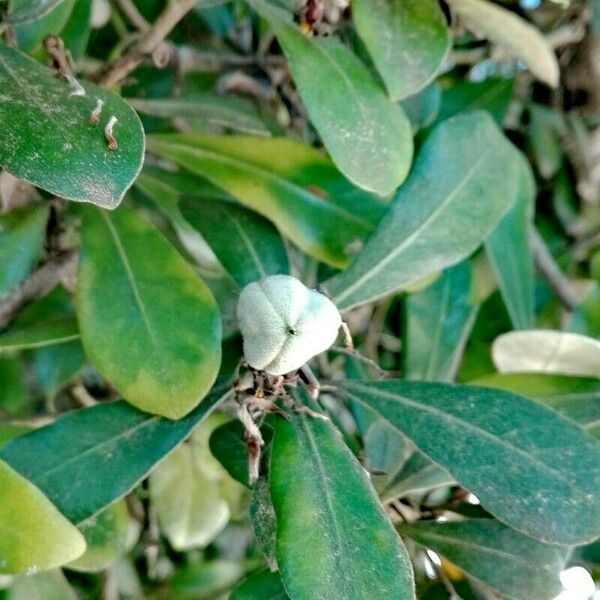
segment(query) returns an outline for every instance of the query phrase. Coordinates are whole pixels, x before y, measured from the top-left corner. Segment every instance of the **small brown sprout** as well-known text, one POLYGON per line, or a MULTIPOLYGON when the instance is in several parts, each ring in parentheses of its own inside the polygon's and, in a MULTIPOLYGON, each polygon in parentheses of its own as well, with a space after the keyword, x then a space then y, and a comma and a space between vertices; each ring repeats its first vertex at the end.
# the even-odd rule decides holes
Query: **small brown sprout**
POLYGON ((104 129, 104 133, 106 138, 108 142, 108 149, 112 151, 116 150, 118 148, 118 144, 113 134, 114 125, 118 122, 117 118, 112 114, 104 129))
POLYGON ((100 118, 100 113, 101 113, 104 102, 99 97, 96 101, 96 105, 92 112, 91 113, 89 118, 89 122, 93 124, 97 124, 99 122, 100 118))

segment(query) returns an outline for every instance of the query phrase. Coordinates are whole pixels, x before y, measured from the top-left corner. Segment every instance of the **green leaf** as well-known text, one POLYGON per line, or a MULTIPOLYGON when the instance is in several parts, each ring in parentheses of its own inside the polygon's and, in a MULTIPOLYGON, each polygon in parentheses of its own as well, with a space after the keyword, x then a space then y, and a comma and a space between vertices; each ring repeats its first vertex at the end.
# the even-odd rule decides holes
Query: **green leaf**
POLYGON ((241 287, 270 275, 289 273, 289 263, 285 247, 279 233, 269 221, 247 209, 230 203, 187 198, 183 198, 180 204, 182 215, 193 227, 201 233, 225 269, 241 287))
POLYGON ((51 424, 14 439, 0 450, 0 458, 40 488, 72 522, 80 523, 127 493, 149 473, 150 469, 187 436, 195 425, 204 418, 221 398, 218 393, 213 393, 184 419, 176 422, 141 412, 124 401, 105 403, 89 408, 67 413, 51 424))
POLYGON ((461 81, 455 82, 450 87, 443 89, 441 107, 437 121, 443 121, 462 112, 481 110, 487 110, 498 124, 502 124, 512 96, 513 80, 496 78, 492 77, 480 82, 461 81))
POLYGON ((0 165, 12 174, 65 199, 92 203, 108 208, 116 207, 141 169, 144 152, 144 134, 137 114, 118 96, 91 83, 83 82, 86 94, 82 96, 70 95, 73 90, 65 79, 55 76, 52 71, 14 49, 0 45, 0 90, 3 99, 0 105, 0 165), (103 129, 111 115, 119 119, 113 131, 120 145, 116 151, 109 151, 103 129), (99 125, 93 125, 88 121, 98 99, 104 102, 99 125))
POLYGON ((529 600, 533 598, 540 600, 550 600, 559 594, 563 588, 559 579, 559 574, 565 567, 567 548, 542 544, 513 530, 492 519, 474 519, 462 522, 446 523, 424 522, 398 526, 400 533, 437 552, 474 577, 498 590, 506 600, 529 600))
POLYGON ((435 83, 432 83, 416 94, 406 98, 402 102, 402 106, 406 113, 411 123, 412 128, 414 133, 429 126, 435 121, 440 111, 441 105, 442 92, 440 86, 435 83))
POLYGON ((451 381, 455 376, 464 347, 474 322, 478 309, 470 300, 471 288, 471 275, 469 263, 463 262, 445 271, 432 285, 420 292, 408 295, 405 303, 406 323, 404 330, 404 376, 408 379, 440 380, 451 381))
POLYGON ((445 470, 435 463, 431 461, 419 451, 415 450, 399 471, 393 474, 388 483, 385 489, 381 490, 381 498, 383 502, 388 502, 405 496, 412 493, 421 493, 445 486, 449 486, 454 484, 454 478, 445 470))
POLYGON ((0 335, 0 353, 26 349, 39 348, 63 343, 75 340, 79 338, 79 333, 76 320, 71 317, 67 317, 44 323, 12 328, 0 335))
POLYGON ((371 301, 391 293, 413 281, 461 261, 476 249, 503 216, 515 197, 518 165, 516 152, 487 114, 478 112, 452 118, 436 127, 423 146, 407 181, 400 189, 388 211, 357 257, 346 270, 327 282, 326 287, 341 310, 371 301))
POLYGON ((210 600, 220 597, 231 589, 244 575, 243 564, 238 560, 213 560, 200 562, 191 562, 184 567, 178 569, 169 583, 172 590, 170 597, 180 600, 210 600))
POLYGON ((21 414, 27 410, 26 407, 29 400, 29 395, 25 383, 23 365, 18 357, 0 356, 0 380, 2 384, 0 387, 0 414, 21 414))
POLYGON ((450 38, 445 17, 437 0, 388 0, 373 2, 369 0, 352 0, 352 15, 358 32, 369 52, 385 84, 389 94, 393 100, 400 100, 417 92, 430 82, 438 72, 450 48, 450 38))
POLYGON ((263 555, 270 569, 274 571, 277 570, 276 552, 277 536, 277 524, 275 510, 272 501, 269 487, 269 483, 266 477, 259 477, 254 487, 254 491, 250 506, 250 514, 252 527, 256 544, 263 555))
POLYGON ((8 14, 7 13, 6 21, 12 24, 22 23, 39 19, 43 17, 66 0, 10 0, 8 14))
POLYGON ((409 557, 357 461, 343 442, 340 435, 327 422, 296 415, 289 419, 274 419, 275 435, 273 445, 270 476, 271 492, 277 518, 277 557, 282 579, 291 598, 298 600, 321 598, 343 598, 348 600, 370 598, 395 598, 405 600, 414 598, 414 587, 409 557))
POLYGON ((600 437, 600 379, 535 373, 495 373, 470 382, 470 384, 507 390, 534 398, 546 404, 562 414, 578 423, 595 437, 600 437))
POLYGON ((79 340, 40 348, 33 351, 32 358, 34 371, 40 386, 47 398, 52 399, 81 369, 84 365, 86 360, 83 348, 79 340))
POLYGON ((40 257, 44 242, 49 211, 48 206, 40 205, 13 211, 5 215, 0 215, 0 297, 19 284, 28 276, 40 257))
POLYGON ((18 423, 19 422, 0 422, 0 447, 4 446, 11 440, 19 436, 32 430, 33 428, 31 425, 18 423))
POLYGON ((251 102, 245 103, 235 99, 207 94, 201 94, 190 98, 160 99, 153 100, 134 98, 128 99, 128 103, 139 112, 153 116, 171 118, 194 118, 201 119, 203 123, 220 126, 244 133, 255 135, 270 136, 271 132, 260 118, 252 114, 254 106, 251 102))
POLYGON ((535 182, 528 163, 522 157, 521 164, 520 185, 512 206, 485 242, 485 249, 499 284, 500 290, 512 322, 514 329, 527 329, 533 327, 535 322, 534 299, 535 276, 530 236, 535 198, 535 182))
POLYGON ((514 373, 519 372, 530 372, 597 377, 600 373, 600 341, 589 337, 573 333, 540 329, 532 329, 523 331, 511 332, 501 335, 495 339, 492 348, 492 357, 495 365, 500 372, 514 373))
POLYGON ((232 593, 230 600, 288 600, 289 597, 284 588, 278 573, 274 573, 264 570, 252 574, 243 581, 232 593))
POLYGON ((75 3, 68 20, 60 34, 66 47, 69 51, 74 60, 78 61, 85 52, 90 35, 91 27, 92 5, 94 0, 77 0, 75 3))
POLYGON ((131 534, 130 527, 130 519, 126 501, 119 500, 96 515, 81 523, 78 527, 85 539, 87 544, 86 552, 80 557, 67 565, 68 569, 85 572, 101 572, 126 553, 130 545, 131 534))
MULTIPOLYGON (((40 47, 44 39, 49 35, 59 35, 67 22, 77 0, 63 0, 52 7, 49 11, 45 12, 42 16, 36 17, 30 20, 23 20, 13 25, 18 47, 21 51, 25 52, 40 51, 40 47)), ((20 13, 23 7, 30 15, 37 11, 28 11, 28 7, 31 3, 30 0, 11 0, 10 5, 14 10, 15 14, 20 13)), ((40 4, 34 0, 33 5, 40 4)))
POLYGON ((229 521, 230 514, 228 506, 220 494, 218 480, 211 479, 197 464, 190 444, 182 444, 161 462, 152 472, 149 479, 150 492, 153 506, 156 510, 162 532, 166 535, 175 550, 183 551, 198 547, 205 547, 222 531, 229 521))
POLYGON ((6 600, 78 600, 78 596, 74 590, 70 585, 60 569, 18 577, 11 586, 6 600))
POLYGON ((304 35, 290 20, 288 13, 262 0, 248 0, 249 4, 270 24, 287 58, 292 77, 297 86, 310 118, 337 167, 354 183, 360 187, 383 196, 390 194, 404 181, 410 167, 413 149, 410 124, 401 107, 391 102, 363 63, 337 39, 304 35))
POLYGON ((149 137, 148 146, 151 151, 173 161, 225 190, 246 206, 272 221, 282 233, 309 255, 333 266, 342 266, 346 264, 354 246, 362 241, 373 229, 373 217, 379 217, 381 206, 368 196, 358 196, 344 181, 328 159, 313 148, 291 140, 231 136, 215 137, 192 134, 173 134, 149 137))
POLYGON ((521 396, 499 390, 439 383, 395 381, 348 381, 337 384, 353 399, 367 404, 408 436, 426 455, 446 469, 463 486, 478 496, 483 507, 503 522, 525 534, 545 542, 569 545, 580 544, 600 536, 600 507, 596 501, 600 488, 600 475, 594 466, 600 459, 600 445, 585 434, 579 426, 549 408, 521 396))
POLYGON ((217 375, 220 362, 221 325, 217 305, 209 290, 193 269, 149 222, 128 208, 109 213, 93 208, 85 210, 81 231, 82 249, 77 285, 76 304, 82 342, 89 358, 102 374, 113 382, 124 398, 139 408, 174 419, 182 417, 195 407, 210 389, 217 375))
POLYGON ((497 44, 510 55, 524 62, 529 68, 534 76, 551 87, 558 87, 560 71, 557 59, 552 49, 540 31, 535 27, 513 12, 486 0, 448 0, 448 4, 453 11, 469 29, 497 44))
POLYGON ((555 130, 554 122, 559 118, 555 112, 543 106, 532 103, 529 107, 529 136, 532 148, 539 173, 545 179, 550 179, 560 170, 562 163, 562 152, 559 139, 555 130))
POLYGON ((85 540, 79 532, 51 503, 37 487, 28 481, 4 462, 0 460, 0 505, 3 509, 0 513, 0 574, 34 573, 40 570, 52 569, 74 559, 85 551, 85 540))

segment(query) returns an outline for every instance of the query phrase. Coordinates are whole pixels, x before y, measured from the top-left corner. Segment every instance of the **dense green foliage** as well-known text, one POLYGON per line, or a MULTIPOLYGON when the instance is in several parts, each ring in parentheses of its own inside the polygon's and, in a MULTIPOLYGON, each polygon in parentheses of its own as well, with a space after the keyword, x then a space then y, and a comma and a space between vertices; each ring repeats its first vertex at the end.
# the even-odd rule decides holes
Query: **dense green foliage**
MULTIPOLYGON (((596 0, 0 0, 0 600, 551 600, 561 594, 564 570, 580 565, 600 580, 600 9, 596 0), (356 349, 339 342, 281 381, 246 368, 239 322, 251 330, 254 322, 268 323, 251 341, 276 356, 299 333, 277 312, 282 305, 292 315, 302 292, 297 281, 272 291, 277 319, 254 319, 255 295, 242 319, 235 311, 240 292, 249 282, 289 274, 330 297, 348 325, 356 349), (255 462, 254 417, 265 444, 255 462)), ((336 308, 313 291, 313 345, 318 348, 325 307, 336 308)))

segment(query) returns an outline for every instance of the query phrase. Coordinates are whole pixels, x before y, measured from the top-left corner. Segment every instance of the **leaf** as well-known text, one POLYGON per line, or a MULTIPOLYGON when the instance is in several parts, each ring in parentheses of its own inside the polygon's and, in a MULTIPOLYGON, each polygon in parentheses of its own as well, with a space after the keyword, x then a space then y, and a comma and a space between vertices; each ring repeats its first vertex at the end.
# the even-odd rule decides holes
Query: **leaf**
POLYGON ((99 572, 104 570, 129 550, 131 534, 129 514, 126 501, 119 500, 94 516, 81 523, 79 529, 85 538, 87 545, 86 552, 73 562, 69 563, 66 567, 72 570, 84 572, 99 572))
POLYGON ((429 126, 435 121, 440 111, 442 94, 441 88, 436 83, 432 83, 416 94, 406 98, 402 102, 402 106, 411 123, 413 132, 418 132, 419 130, 429 126))
POLYGON ((171 597, 184 600, 210 600, 220 597, 230 590, 244 575, 243 564, 238 560, 216 560, 191 563, 177 569, 169 583, 172 589, 171 597))
POLYGON ((0 387, 0 415, 5 414, 23 414, 29 402, 29 395, 25 385, 23 367, 21 362, 18 357, 6 357, 0 356, 0 380, 2 384, 0 387))
POLYGON ((381 500, 386 503, 413 493, 421 493, 445 486, 449 486, 454 484, 454 479, 447 471, 443 469, 437 464, 431 461, 416 449, 398 472, 394 473, 385 489, 381 491, 381 500))
POLYGON ((510 102, 514 83, 512 79, 503 79, 491 77, 479 82, 463 81, 454 82, 450 87, 443 89, 442 98, 438 121, 443 121, 462 112, 481 110, 489 112, 496 122, 501 125, 503 121, 510 102))
POLYGON ((390 101, 364 64, 337 39, 309 36, 302 33, 296 24, 291 23, 288 13, 262 0, 248 0, 249 4, 270 24, 288 60, 289 69, 312 122, 336 165, 349 180, 360 187, 383 196, 390 194, 404 181, 410 167, 413 149, 410 125, 401 107, 390 101))
POLYGON ((74 590, 70 585, 60 569, 18 577, 11 586, 8 593, 7 600, 78 600, 78 596, 74 590))
POLYGON ((30 425, 16 422, 0 422, 0 447, 4 446, 11 440, 19 436, 32 430, 34 428, 30 425))
POLYGON ((455 14, 457 14, 468 28, 497 44, 511 56, 520 60, 528 66, 534 76, 551 87, 557 88, 560 74, 558 62, 551 48, 539 30, 511 11, 485 0, 448 0, 448 3, 455 14))
POLYGON ((530 141, 539 173, 545 179, 551 179, 560 170, 562 163, 562 152, 559 139, 555 130, 553 120, 555 121, 557 116, 555 112, 543 106, 532 103, 529 107, 529 135, 530 141))
POLYGON ((277 524, 275 511, 273 505, 269 488, 269 483, 265 477, 259 477, 254 487, 254 491, 250 506, 250 514, 252 527, 256 544, 263 555, 269 568, 273 571, 277 570, 276 552, 277 534, 277 524))
MULTIPOLYGON (((16 23, 13 25, 18 47, 22 52, 42 51, 40 47, 44 39, 49 35, 59 35, 67 22, 77 0, 64 0, 54 5, 52 9, 41 16, 33 19, 16 23)), ((30 4, 30 0, 11 0, 10 5, 16 13, 21 12, 21 8, 26 8, 30 4)))
POLYGON ((125 399, 141 409, 175 419, 184 416, 200 402, 214 383, 220 364, 221 325, 217 305, 210 291, 194 270, 150 223, 128 208, 111 213, 91 208, 85 211, 81 230, 82 248, 76 295, 77 314, 82 340, 87 356, 103 375, 113 382, 125 399))
POLYGON ((142 412, 123 401, 99 404, 93 407, 67 413, 51 424, 14 439, 0 450, 0 458, 42 490, 65 516, 75 523, 80 523, 127 493, 149 473, 150 469, 187 436, 195 425, 204 418, 222 397, 215 391, 190 414, 182 420, 175 422, 142 412))
MULTIPOLYGON (((209 441, 210 451, 219 462, 226 470, 230 476, 247 487, 251 487, 248 481, 248 448, 243 436, 245 429, 241 422, 237 420, 232 420, 217 427, 212 434, 209 441)), ((265 456, 268 454, 267 449, 271 442, 273 435, 272 428, 267 425, 262 425, 261 431, 265 445, 262 452, 265 456)))
POLYGON ((270 476, 271 492, 277 518, 277 558, 282 579, 290 597, 296 600, 323 598, 342 598, 346 599, 385 598, 414 599, 412 571, 408 555, 357 461, 343 442, 340 435, 326 422, 296 415, 288 420, 276 418, 270 476))
POLYGON ((469 574, 499 591, 503 598, 514 600, 527 600, 534 598, 541 600, 550 600, 559 594, 563 588, 558 576, 565 566, 567 549, 556 546, 542 544, 513 530, 492 519, 474 519, 461 522, 448 523, 423 522, 399 526, 400 533, 435 551, 469 574))
POLYGON ((61 344, 78 339, 79 335, 76 319, 67 317, 52 321, 35 325, 31 325, 17 328, 11 328, 7 332, 0 335, 0 353, 28 349, 39 348, 52 345, 61 344))
POLYGON ((244 133, 255 135, 270 136, 271 132, 260 118, 252 114, 254 106, 251 102, 245 103, 240 103, 239 99, 215 96, 208 94, 201 94, 190 98, 156 99, 151 100, 136 98, 128 98, 128 103, 139 112, 153 116, 169 118, 197 118, 209 124, 221 126, 244 133))
POLYGON ((466 261, 447 270, 431 285, 423 291, 408 295, 405 302, 406 320, 404 343, 404 376, 408 379, 440 380, 451 381, 456 373, 463 349, 475 320, 479 308, 470 301, 471 285, 471 277, 470 266, 466 261))
POLYGON ((152 503, 157 513, 162 532, 166 535, 174 549, 181 551, 207 546, 227 525, 230 515, 229 509, 219 492, 218 481, 210 479, 196 464, 190 444, 183 444, 178 447, 150 473, 149 484, 152 503))
POLYGON ((548 373, 597 377, 600 373, 600 342, 592 338, 573 333, 548 330, 532 330, 512 332, 501 335, 495 339, 492 348, 492 358, 497 369, 503 373, 529 372, 548 373))
POLYGON ((535 373, 511 373, 505 374, 495 373, 470 382, 471 384, 507 390, 534 398, 547 405, 578 423, 586 430, 596 437, 600 437, 600 379, 535 373))
POLYGON ((48 399, 52 399, 81 369, 86 361, 84 350, 79 340, 40 348, 33 351, 32 355, 33 369, 42 390, 48 399))
POLYGON ((48 206, 40 205, 13 211, 5 215, 0 215, 0 297, 22 282, 30 273, 40 257, 44 242, 49 211, 48 206))
POLYGON ((372 58, 385 84, 391 98, 396 101, 415 94, 433 79, 442 65, 450 47, 450 38, 445 17, 436 0, 379 0, 375 2, 368 0, 352 0, 352 14, 356 28, 372 58))
POLYGON ((226 270, 241 287, 270 275, 289 273, 289 264, 287 254, 280 235, 271 223, 259 215, 247 209, 230 203, 206 200, 183 198, 180 204, 182 215, 195 229, 199 231, 215 253, 226 270))
POLYGON ((51 503, 38 488, 20 475, 4 462, 0 460, 0 505, 3 509, 0 513, 0 574, 34 573, 40 570, 52 569, 72 560, 83 553, 85 549, 85 542, 83 537, 77 530, 51 503))
POLYGON ((13 24, 22 23, 39 19, 47 14, 66 0, 10 0, 8 13, 6 17, 7 22, 13 24))
POLYGON ((436 127, 423 146, 407 181, 398 192, 388 211, 359 254, 347 269, 324 284, 341 311, 383 297, 420 278, 461 261, 474 251, 504 215, 515 196, 518 164, 515 151, 486 113, 478 112, 452 118, 436 127))
POLYGON ((600 487, 600 475, 594 466, 600 459, 600 445, 584 433, 579 426, 549 408, 521 396, 499 390, 439 383, 395 381, 360 381, 346 380, 337 385, 353 399, 367 404, 409 437, 421 451, 444 468, 463 486, 478 496, 483 507, 501 521, 525 534, 547 543, 574 545, 595 539, 600 533, 600 508, 596 500, 600 487))
POLYGON ((289 597, 286 592, 281 581, 279 574, 263 570, 252 574, 243 581, 232 593, 230 600, 288 600, 289 597))
POLYGON ((0 165, 12 174, 65 199, 93 203, 106 208, 115 208, 141 169, 144 152, 144 135, 138 116, 120 97, 91 83, 83 82, 85 96, 70 95, 73 90, 67 81, 56 76, 47 68, 12 48, 0 46, 0 152, 0 165), (112 114, 118 119, 114 132, 119 144, 118 150, 108 150, 103 128, 112 114), (90 114, 96 105, 97 98, 104 102, 100 123, 96 126, 89 123, 90 114))
POLYGON ((312 148, 294 141, 281 138, 268 139, 231 136, 213 137, 196 134, 173 134, 149 137, 148 146, 151 151, 171 160, 224 189, 246 206, 272 221, 282 233, 309 255, 333 266, 342 266, 346 264, 354 246, 367 236, 373 229, 372 217, 377 218, 379 206, 370 198, 353 194, 328 159, 312 148), (344 197, 353 195, 358 200, 359 210, 343 206, 344 197))
POLYGON ((485 242, 486 254, 491 263, 514 329, 527 329, 533 327, 535 322, 534 299, 535 276, 530 236, 533 219, 535 196, 535 182, 528 163, 522 157, 519 189, 512 206, 485 242))

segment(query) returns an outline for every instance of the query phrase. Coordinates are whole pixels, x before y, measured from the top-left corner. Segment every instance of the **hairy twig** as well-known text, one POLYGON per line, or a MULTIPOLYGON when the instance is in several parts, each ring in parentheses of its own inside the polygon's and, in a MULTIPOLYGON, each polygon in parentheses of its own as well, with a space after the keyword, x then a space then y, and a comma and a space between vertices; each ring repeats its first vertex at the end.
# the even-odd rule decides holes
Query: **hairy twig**
POLYGON ((144 57, 152 54, 159 46, 177 24, 196 4, 196 0, 169 0, 165 9, 154 23, 124 55, 108 64, 96 78, 99 84, 105 87, 112 87, 121 81, 143 61, 144 57))
POLYGON ((534 228, 531 239, 533 255, 536 269, 543 277, 567 310, 572 311, 578 303, 578 299, 572 288, 569 280, 562 272, 552 256, 540 234, 534 228))
POLYGON ((60 253, 54 257, 36 271, 19 286, 0 299, 0 330, 6 328, 16 316, 22 307, 36 299, 46 295, 60 281, 73 275, 78 261, 79 251, 71 249, 60 253))

